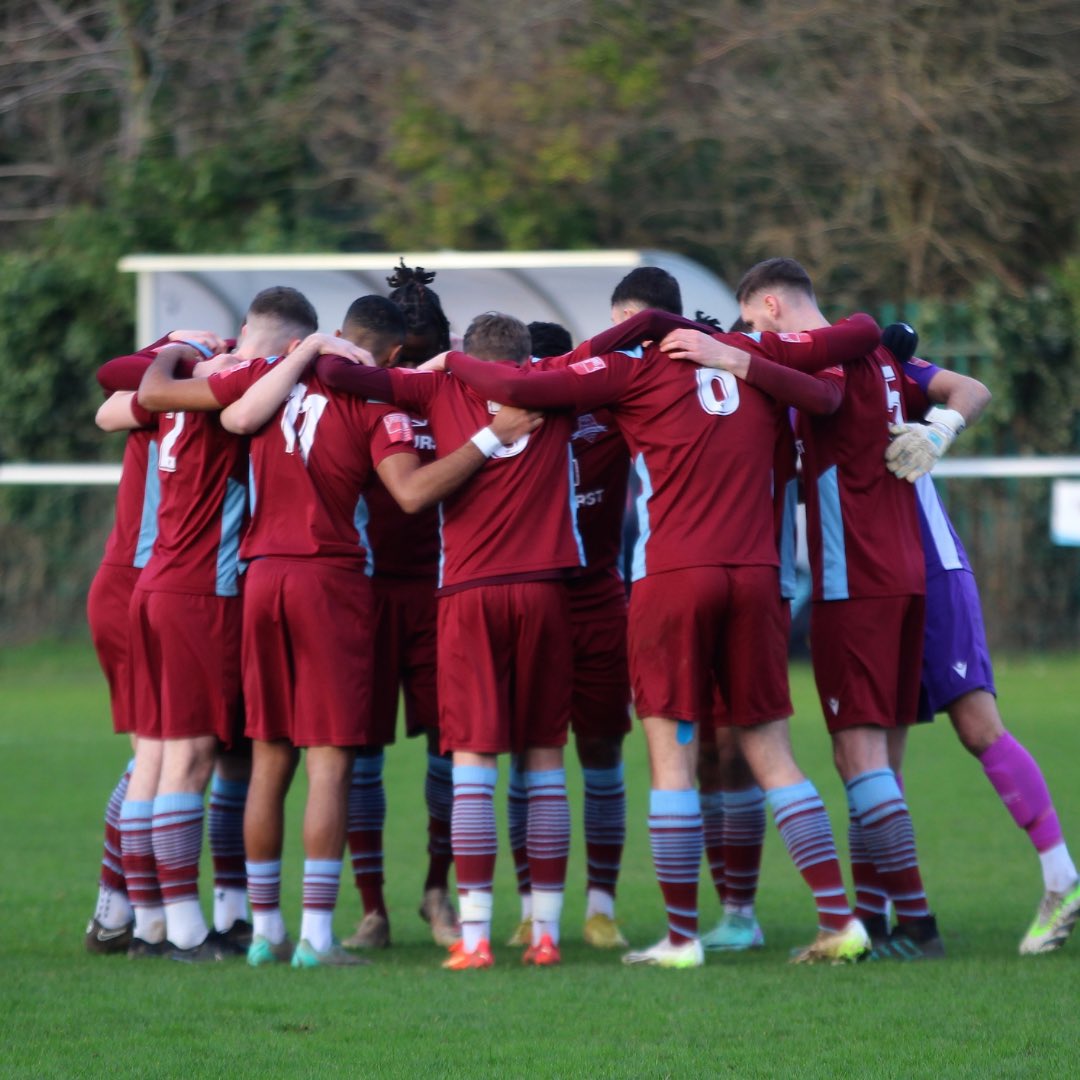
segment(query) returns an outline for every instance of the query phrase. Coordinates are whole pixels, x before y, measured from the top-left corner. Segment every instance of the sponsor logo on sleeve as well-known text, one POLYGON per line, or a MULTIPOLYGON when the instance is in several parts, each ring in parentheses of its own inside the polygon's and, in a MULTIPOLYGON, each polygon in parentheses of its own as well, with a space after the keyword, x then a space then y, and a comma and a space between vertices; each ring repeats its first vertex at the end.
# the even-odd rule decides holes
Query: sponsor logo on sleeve
POLYGON ((569 369, 579 374, 586 375, 598 371, 606 369, 607 365, 601 357, 590 357, 569 365, 569 369))
POLYGON ((390 442, 395 443, 413 443, 412 423, 410 417, 403 413, 389 413, 383 417, 383 424, 390 442))
POLYGON ((813 340, 811 335, 806 332, 798 332, 796 333, 780 333, 778 336, 781 341, 795 343, 808 343, 813 340))

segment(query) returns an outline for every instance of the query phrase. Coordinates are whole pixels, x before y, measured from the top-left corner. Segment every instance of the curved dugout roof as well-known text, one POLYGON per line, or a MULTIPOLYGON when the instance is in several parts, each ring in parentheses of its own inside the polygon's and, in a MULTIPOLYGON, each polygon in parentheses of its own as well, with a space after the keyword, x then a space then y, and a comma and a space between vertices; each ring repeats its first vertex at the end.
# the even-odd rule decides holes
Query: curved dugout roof
POLYGON ((461 335, 474 315, 491 309, 506 312, 527 322, 539 320, 563 323, 577 342, 608 326, 610 294, 618 281, 635 266, 654 265, 666 269, 679 280, 686 315, 702 310, 729 326, 739 312, 731 290, 707 268, 678 254, 660 251, 600 251, 462 253, 448 251, 362 254, 158 256, 132 255, 120 260, 119 269, 137 274, 137 344, 144 344, 175 328, 202 328, 226 335, 236 334, 252 296, 265 287, 287 284, 304 292, 316 307, 323 332, 336 330, 349 304, 359 295, 390 292, 386 280, 402 256, 407 266, 421 266, 438 274, 431 287, 439 294, 455 335, 461 335))

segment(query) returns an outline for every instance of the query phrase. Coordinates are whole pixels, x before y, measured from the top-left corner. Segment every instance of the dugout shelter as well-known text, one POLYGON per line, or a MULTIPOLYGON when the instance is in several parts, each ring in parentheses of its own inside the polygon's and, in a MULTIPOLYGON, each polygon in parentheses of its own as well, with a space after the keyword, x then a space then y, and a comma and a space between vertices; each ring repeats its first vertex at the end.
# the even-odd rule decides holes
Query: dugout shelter
POLYGON ((316 307, 324 333, 337 329, 350 303, 362 294, 388 294, 387 278, 402 257, 409 267, 421 266, 438 274, 431 287, 438 293, 455 335, 461 335, 473 317, 486 310, 499 310, 528 322, 536 320, 559 322, 567 327, 576 343, 607 327, 610 295, 620 279, 637 266, 654 265, 669 271, 680 283, 686 316, 701 310, 729 326, 739 314, 733 293, 719 278, 701 264, 675 253, 654 250, 487 252, 415 252, 287 255, 130 255, 120 260, 119 269, 137 275, 137 344, 145 344, 176 328, 200 328, 231 336, 239 328, 251 298, 263 288, 282 284, 300 289, 316 307))

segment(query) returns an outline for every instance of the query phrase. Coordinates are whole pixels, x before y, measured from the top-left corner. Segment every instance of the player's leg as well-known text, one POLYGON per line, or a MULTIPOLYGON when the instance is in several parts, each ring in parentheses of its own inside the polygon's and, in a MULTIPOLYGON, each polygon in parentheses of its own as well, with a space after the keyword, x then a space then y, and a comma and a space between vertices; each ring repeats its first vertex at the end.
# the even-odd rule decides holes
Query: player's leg
POLYGON ((280 907, 280 897, 284 824, 284 804, 299 758, 299 753, 287 739, 272 741, 255 740, 252 744, 252 770, 244 818, 244 843, 247 857, 246 871, 253 918, 252 942, 247 955, 249 964, 256 967, 275 962, 285 962, 291 959, 292 947, 280 907))
POLYGON ((787 719, 738 728, 740 747, 765 797, 788 853, 810 890, 817 910, 818 935, 814 942, 793 957, 798 962, 808 962, 856 959, 866 951, 867 939, 864 927, 853 915, 848 903, 833 833, 824 805, 813 782, 802 773, 793 756, 787 719))
POLYGON ((587 867, 587 893, 584 935, 587 944, 603 948, 626 947, 627 943, 615 920, 615 899, 626 833, 626 794, 622 750, 623 736, 593 737, 575 733, 576 750, 582 768, 584 792, 584 827, 587 867))
POLYGON ((532 940, 532 886, 527 844, 528 800, 524 767, 518 755, 511 755, 508 777, 507 798, 507 822, 508 842, 514 866, 516 885, 520 907, 520 920, 513 933, 507 941, 510 946, 528 947, 532 940))
POLYGON ((153 804, 159 781, 162 752, 162 742, 146 734, 138 738, 134 761, 125 799, 120 808, 119 823, 122 861, 129 899, 132 905, 134 919, 133 938, 129 948, 130 956, 161 955, 165 948, 166 932, 165 914, 152 843, 153 804))
POLYGON ((215 931, 229 937, 236 946, 245 949, 250 945, 252 924, 249 919, 244 840, 245 805, 249 787, 252 765, 250 744, 243 742, 230 751, 219 750, 211 780, 207 816, 207 832, 214 870, 213 922, 215 931))
MULTIPOLYGON (((103 565, 96 574, 89 590, 87 606, 88 621, 95 650, 108 683, 114 732, 134 735, 135 721, 129 644, 131 596, 139 571, 131 567, 103 565)), ((133 762, 121 774, 106 804, 104 838, 96 908, 85 932, 84 942, 88 951, 102 953, 126 951, 132 939, 133 915, 123 871, 120 830, 120 813, 126 794, 133 762)))
POLYGON ((385 759, 384 748, 394 742, 399 704, 399 691, 404 659, 405 614, 391 583, 372 579, 372 594, 374 609, 374 669, 380 675, 372 684, 371 741, 358 749, 349 788, 347 839, 354 881, 360 897, 363 914, 354 931, 343 943, 347 948, 373 948, 390 946, 390 929, 384 897, 384 860, 383 843, 386 814, 386 798, 383 777, 385 759))
POLYGON ((527 798, 526 842, 530 873, 532 901, 532 940, 522 960, 541 966, 559 963, 560 924, 570 843, 570 817, 563 752, 569 728, 571 689, 566 680, 552 678, 550 673, 569 670, 572 657, 568 598, 561 583, 537 582, 508 586, 507 591, 514 618, 509 624, 512 665, 511 741, 513 749, 519 752, 527 798))
POLYGON ((342 943, 351 948, 377 948, 390 946, 390 929, 383 891, 384 879, 383 839, 386 815, 386 799, 383 775, 385 756, 382 745, 360 747, 353 762, 348 795, 348 815, 347 836, 354 880, 360 895, 364 914, 353 935, 342 943))
POLYGON ((629 610, 629 658, 634 700, 645 732, 650 766, 649 832, 654 864, 667 913, 668 933, 655 947, 626 954, 624 962, 677 967, 697 967, 704 961, 698 934, 697 890, 704 840, 696 773, 699 723, 712 721, 716 691, 714 663, 720 624, 726 614, 730 585, 723 571, 704 569, 672 572, 645 577, 635 583, 629 610))
POLYGON ((818 916, 818 935, 813 943, 795 955, 798 962, 853 959, 865 949, 865 929, 850 913, 830 822, 816 788, 797 765, 791 747, 788 720, 792 710, 789 692, 787 650, 789 619, 773 574, 768 568, 741 567, 731 572, 732 592, 731 616, 725 624, 718 679, 722 695, 728 706, 727 718, 736 730, 739 748, 764 795, 790 856, 812 892, 818 916))
POLYGON ((478 587, 440 598, 438 605, 438 691, 441 750, 453 752, 453 799, 451 833, 462 935, 444 966, 452 970, 488 967, 493 963, 490 942, 494 871, 497 848, 494 796, 497 773, 497 753, 510 751, 508 683, 509 653, 499 628, 508 624, 505 610, 499 604, 501 590, 478 587))
POLYGON ((1034 756, 1004 727, 997 705, 992 667, 976 581, 972 573, 959 570, 936 575, 928 581, 926 637, 923 677, 929 711, 946 709, 963 746, 979 760, 989 781, 1018 826, 1026 832, 1040 859, 1045 892, 1037 913, 1019 949, 1024 954, 1052 951, 1064 944, 1080 912, 1080 885, 1046 781, 1034 756))
POLYGON ((852 815, 880 883, 896 913, 897 925, 887 950, 878 950, 874 955, 893 956, 902 959, 937 958, 944 954, 935 919, 930 910, 920 872, 912 822, 904 797, 890 763, 885 729, 865 725, 833 732, 834 757, 848 794, 852 815))
POLYGON ((569 592, 573 639, 573 684, 571 702, 571 727, 583 776, 584 798, 584 833, 587 867, 587 890, 584 938, 587 944, 603 948, 625 947, 627 943, 615 920, 615 899, 626 833, 626 797, 622 750, 623 741, 630 728, 630 697, 627 646, 626 600, 621 583, 615 583, 616 589, 601 610, 575 610, 576 592, 569 592))
POLYGON ((204 820, 204 797, 219 746, 230 747, 241 737, 243 718, 240 687, 241 603, 239 597, 187 596, 150 592, 148 599, 149 619, 160 640, 161 664, 160 702, 163 745, 161 777, 154 803, 153 845, 165 904, 168 935, 176 958, 188 961, 211 961, 245 951, 216 933, 210 937, 199 902, 199 868, 204 820))
POLYGON ((293 953, 291 964, 296 968, 327 966, 343 966, 366 963, 362 958, 345 951, 333 936, 333 917, 339 890, 347 828, 347 802, 354 752, 348 748, 333 746, 308 746, 305 755, 308 789, 303 828, 303 839, 305 855, 303 883, 303 908, 299 943, 293 953))
POLYGON ((739 951, 764 945, 764 939, 754 911, 765 833, 765 796, 738 748, 737 735, 731 727, 712 728, 709 733, 703 728, 698 768, 706 851, 711 876, 723 908, 723 915, 718 925, 702 938, 703 947, 709 950, 739 951))
POLYGON ((442 754, 439 745, 437 681, 437 605, 430 581, 420 580, 395 583, 402 594, 407 628, 402 676, 406 731, 408 737, 425 736, 427 747, 424 794, 428 823, 428 867, 418 914, 429 924, 435 944, 448 947, 460 940, 461 933, 458 917, 450 898, 449 876, 453 861, 451 842, 451 823, 453 800, 452 760, 449 754, 442 754))
POLYGON ((1038 763, 1023 745, 1003 727, 994 696, 986 690, 974 690, 948 705, 948 713, 964 746, 978 758, 988 779, 1019 827, 1025 831, 1039 856, 1044 880, 1044 896, 1035 919, 1021 943, 1020 952, 1030 954, 1053 951, 1064 944, 1080 916, 1080 880, 1066 844, 1056 809, 1038 763))
POLYGON ((165 915, 152 842, 153 803, 160 779, 162 754, 160 701, 161 663, 159 643, 150 622, 148 608, 149 594, 135 587, 129 606, 129 643, 131 666, 131 701, 137 735, 133 768, 120 814, 121 858, 130 901, 134 911, 133 939, 128 951, 130 956, 161 956, 166 950, 165 915))
POLYGON ((168 941, 179 951, 195 950, 207 940, 209 931, 200 906, 198 884, 204 820, 204 795, 214 764, 218 741, 213 735, 189 738, 168 738, 163 741, 161 777, 153 805, 153 846, 165 910, 168 941))
POLYGON ((528 805, 527 844, 533 901, 531 942, 523 956, 524 962, 544 966, 559 963, 560 922, 564 897, 570 835, 570 817, 562 746, 528 748, 521 754, 528 805))

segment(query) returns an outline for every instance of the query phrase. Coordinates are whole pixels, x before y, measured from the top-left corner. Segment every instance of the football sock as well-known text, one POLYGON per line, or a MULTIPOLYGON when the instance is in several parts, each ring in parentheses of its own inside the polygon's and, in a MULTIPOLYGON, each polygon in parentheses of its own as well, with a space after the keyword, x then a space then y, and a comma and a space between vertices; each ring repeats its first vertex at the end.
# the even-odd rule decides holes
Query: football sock
POLYGON ((860 825, 858 814, 849 795, 849 820, 848 839, 849 855, 855 892, 855 915, 865 922, 875 916, 885 918, 887 913, 888 895, 879 877, 860 825))
POLYGON ((1039 765, 1025 747, 1006 731, 981 755, 980 760, 988 779, 1019 827, 1025 830, 1039 855, 1054 853, 1049 859, 1042 859, 1045 887, 1053 891, 1064 891, 1076 878, 1076 869, 1065 848, 1063 835, 1056 811, 1039 765))
POLYGON ((589 888, 587 892, 586 901, 586 919, 596 914, 603 915, 613 919, 615 914, 614 903, 614 894, 605 890, 589 888))
POLYGON ((135 919, 135 936, 150 943, 158 943, 165 938, 165 926, 163 904, 157 875, 152 843, 152 827, 153 805, 151 800, 125 800, 120 809, 120 829, 122 858, 129 899, 133 907, 135 919))
POLYGON ((214 927, 224 933, 236 922, 248 919, 247 888, 243 834, 243 818, 249 784, 247 780, 225 780, 215 773, 212 778, 207 816, 207 829, 214 870, 214 927))
MULTIPOLYGON (((583 768, 584 798, 584 826, 587 868, 587 891, 590 898, 596 893, 606 893, 614 900, 626 835, 626 797, 623 763, 617 765, 609 768, 583 768)), ((589 900, 588 914, 599 912, 589 900)), ((610 915, 610 911, 601 912, 610 915)))
POLYGON ((753 915, 762 857, 766 821, 764 792, 756 784, 744 789, 724 792, 723 828, 725 889, 724 898, 725 910, 744 915, 753 915))
POLYGON ((1070 856, 1066 845, 1062 843, 1047 851, 1039 853, 1044 879, 1044 886, 1046 890, 1060 893, 1069 891, 1078 879, 1077 870, 1070 856))
POLYGON ((118 781, 111 794, 106 807, 104 820, 105 824, 103 854, 99 881, 101 885, 115 893, 126 893, 126 885, 123 873, 120 833, 120 811, 126 796, 133 761, 128 766, 118 781))
POLYGON ((564 893, 570 842, 570 814, 567 796, 565 768, 524 772, 528 803, 527 840, 533 910, 533 944, 538 943, 541 935, 547 932, 557 944, 559 937, 559 923, 564 893))
POLYGON ((805 778, 800 783, 766 791, 766 799, 789 854, 813 894, 820 929, 834 931, 842 929, 851 917, 831 827, 824 805, 811 781, 805 778))
POLYGON ((253 918, 253 932, 275 944, 282 942, 287 934, 280 907, 281 860, 261 862, 246 862, 246 871, 253 918))
POLYGON ((724 791, 711 791, 699 793, 703 824, 704 849, 708 861, 710 876, 718 897, 722 903, 725 896, 726 879, 724 858, 725 854, 723 825, 724 815, 724 791))
POLYGON ((94 916, 101 925, 109 929, 119 929, 132 921, 132 910, 127 894, 122 862, 122 844, 120 830, 120 813, 126 794, 133 762, 129 764, 112 792, 105 811, 104 845, 99 880, 98 898, 94 916))
POLYGON ((460 895, 460 914, 462 930, 462 947, 465 952, 474 952, 481 941, 490 941, 493 897, 491 890, 473 889, 469 893, 460 895))
POLYGON ((516 757, 510 767, 507 803, 507 819, 509 844, 514 865, 518 891, 521 896, 527 895, 531 888, 531 882, 527 846, 528 801, 523 771, 518 769, 516 757))
POLYGON ((498 771, 494 767, 470 765, 457 766, 453 767, 454 799, 452 817, 452 838, 464 947, 466 951, 473 951, 480 940, 489 940, 493 882, 497 845, 494 805, 494 792, 498 771))
POLYGON ((202 844, 204 812, 203 795, 193 792, 175 792, 156 796, 153 803, 152 841, 166 917, 168 939, 178 948, 185 949, 199 945, 206 938, 208 930, 199 905, 198 883, 199 863, 202 844))
POLYGON ((850 805, 854 808, 866 846, 874 863, 881 883, 893 904, 898 921, 922 918, 930 914, 918 864, 911 817, 892 771, 888 768, 868 771, 853 778, 846 784, 850 805))
POLYGON ((697 937, 698 928, 697 885, 703 849, 703 831, 698 792, 694 789, 672 791, 651 789, 648 824, 655 869, 664 900, 668 919, 668 939, 673 944, 682 944, 697 937))
POLYGON ((429 866, 424 889, 448 888, 449 871, 452 864, 451 827, 453 796, 452 764, 450 759, 429 753, 427 757, 427 768, 425 780, 425 797, 428 813, 428 844, 429 866))
POLYGON ((368 756, 357 756, 354 761, 348 796, 348 844, 351 855, 352 869, 365 913, 375 912, 385 915, 386 911, 383 893, 383 833, 386 815, 386 800, 383 779, 384 753, 368 756))
POLYGON ((333 944, 332 924, 338 893, 343 863, 342 859, 305 859, 304 864, 301 939, 307 941, 316 952, 326 952, 333 944))

